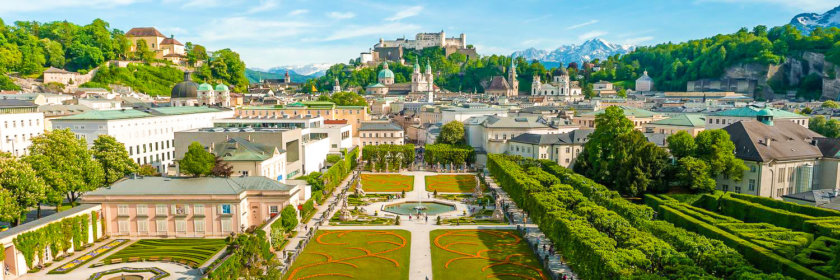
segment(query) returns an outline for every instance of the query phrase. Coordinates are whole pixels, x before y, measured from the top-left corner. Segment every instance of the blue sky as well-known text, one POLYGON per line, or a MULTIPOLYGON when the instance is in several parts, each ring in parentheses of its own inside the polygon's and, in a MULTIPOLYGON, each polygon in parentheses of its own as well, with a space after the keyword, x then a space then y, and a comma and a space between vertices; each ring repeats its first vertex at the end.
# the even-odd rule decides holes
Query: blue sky
POLYGON ((562 44, 580 43, 589 38, 599 37, 612 42, 647 45, 671 41, 676 42, 736 31, 739 27, 750 27, 761 24, 772 26, 785 24, 795 15, 802 12, 824 12, 840 4, 833 0, 651 0, 471 1, 387 1, 227 0, 0 0, 0 17, 8 24, 20 20, 52 21, 65 20, 84 25, 98 17, 111 23, 111 27, 126 31, 132 27, 155 26, 164 34, 173 34, 181 42, 190 41, 207 46, 210 50, 229 47, 238 52, 249 67, 266 68, 283 65, 345 62, 371 47, 380 38, 413 37, 415 33, 445 31, 451 36, 466 32, 468 43, 476 45, 480 54, 509 54, 513 51, 530 47, 553 49, 562 44))

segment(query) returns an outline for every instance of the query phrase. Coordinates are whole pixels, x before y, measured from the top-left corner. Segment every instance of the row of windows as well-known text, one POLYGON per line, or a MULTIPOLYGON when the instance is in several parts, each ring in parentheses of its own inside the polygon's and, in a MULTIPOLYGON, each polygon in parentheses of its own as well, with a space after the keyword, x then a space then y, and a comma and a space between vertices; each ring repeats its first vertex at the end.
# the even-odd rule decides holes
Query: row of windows
POLYGON ((372 141, 368 142, 366 141, 362 141, 362 145, 381 145, 379 144, 388 145, 401 145, 404 143, 401 141, 384 141, 380 143, 379 141, 372 141))
MULTIPOLYGON (((20 120, 4 121, 4 128, 9 128, 10 122, 12 128, 16 128, 18 125, 18 121, 20 127, 24 127, 27 122, 28 121, 28 126, 33 126, 33 121, 34 120, 31 119, 27 120, 20 120)), ((40 119, 35 119, 34 126, 41 126, 41 124, 40 119)))
POLYGON ((136 162, 141 165, 145 164, 149 164, 154 162, 158 162, 171 160, 174 156, 174 151, 170 152, 166 152, 158 154, 146 156, 141 157, 136 159, 136 162))
MULTIPOLYGON (((749 179, 748 184, 748 190, 752 193, 756 192, 755 191, 756 185, 756 180, 754 179, 749 179)), ((739 185, 734 187, 734 192, 739 193, 741 193, 742 189, 739 185)), ((730 191, 729 189, 729 185, 727 184, 723 184, 722 186, 722 190, 725 191, 730 191)))
MULTIPOLYGON (((382 137, 402 137, 402 133, 400 132, 393 132, 389 133, 382 133, 382 137)), ((380 137, 380 133, 361 133, 361 137, 373 137, 378 138, 380 137)), ((342 139, 347 139, 344 137, 344 133, 342 133, 342 139)), ((347 138, 348 136, 349 138, 349 132, 348 134, 347 138)))
MULTIPOLYGON (((137 220, 136 222, 137 232, 142 233, 149 233, 149 220, 137 220)), ((155 232, 164 233, 168 231, 168 221, 164 220, 155 220, 155 232)), ((187 229, 187 220, 175 220, 175 232, 180 233, 186 233, 187 229)), ((204 219, 198 219, 193 221, 194 225, 194 232, 201 233, 205 232, 206 228, 204 219)), ((221 232, 233 232, 232 223, 231 219, 221 219, 221 232)), ((129 226, 129 220, 120 220, 118 223, 118 231, 122 234, 126 234, 130 231, 129 226)))
POLYGON ((169 149, 174 147, 174 139, 170 140, 167 140, 151 143, 140 144, 135 146, 129 146, 128 151, 130 156, 135 154, 135 153, 139 154, 140 153, 154 152, 158 151, 162 149, 169 149), (142 152, 140 151, 142 147, 142 152))
MULTIPOLYGON (((164 216, 169 215, 170 212, 176 215, 189 215, 191 208, 194 215, 205 215, 205 204, 196 204, 192 205, 186 204, 176 204, 172 205, 158 204, 154 206, 154 210, 155 216, 164 216)), ((150 210, 149 205, 143 204, 138 204, 134 206, 136 215, 148 215, 150 210)), ((233 208, 231 204, 217 204, 219 214, 233 214, 233 208)), ((130 206, 126 204, 117 205, 117 212, 118 216, 126 216, 130 215, 129 212, 130 206)))

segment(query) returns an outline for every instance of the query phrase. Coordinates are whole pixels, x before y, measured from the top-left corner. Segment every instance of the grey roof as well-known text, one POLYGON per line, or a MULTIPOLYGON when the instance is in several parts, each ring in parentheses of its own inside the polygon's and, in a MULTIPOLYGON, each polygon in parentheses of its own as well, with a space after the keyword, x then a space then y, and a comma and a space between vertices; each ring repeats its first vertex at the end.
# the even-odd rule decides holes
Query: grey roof
POLYGON ((807 202, 814 203, 818 207, 831 209, 840 211, 840 194, 837 190, 831 189, 819 189, 810 191, 784 195, 782 198, 799 200, 807 202))
POLYGON ((35 105, 32 101, 27 100, 13 99, 0 99, 0 108, 11 108, 32 107, 36 107, 39 105, 35 105))
POLYGON ((519 117, 507 117, 489 116, 483 123, 485 127, 500 128, 545 128, 549 127, 549 126, 546 120, 542 118, 537 116, 519 117))
POLYGON ((667 138, 669 135, 662 133, 644 133, 645 138, 646 137, 647 141, 655 144, 659 147, 665 147, 667 138))
POLYGON ((362 131, 402 131, 403 129, 396 124, 389 122, 362 122, 359 130, 362 131))
POLYGON ((79 213, 98 206, 98 204, 83 204, 64 211, 58 212, 54 214, 14 227, 6 231, 0 232, 0 239, 2 239, 32 230, 41 226, 49 224, 53 222, 59 221, 65 218, 79 213))
POLYGON ((813 138, 823 138, 823 136, 791 121, 783 120, 776 120, 772 126, 753 120, 746 120, 737 122, 722 128, 730 134, 730 138, 736 147, 735 152, 737 157, 744 160, 763 162, 778 160, 789 160, 813 158, 820 158, 823 154, 817 146, 810 144, 813 138), (766 139, 772 139, 767 146, 766 139))
POLYGON ((574 144, 584 144, 588 139, 588 135, 594 131, 594 129, 579 129, 568 132, 557 134, 538 134, 526 133, 518 135, 510 140, 512 142, 540 145, 551 145, 574 144))
POLYGON ((840 138, 815 138, 814 141, 822 153, 823 157, 836 158, 840 158, 840 138))
POLYGON ((141 177, 124 179, 115 183, 111 187, 102 188, 85 194, 84 198, 95 196, 122 195, 135 195, 139 196, 156 195, 236 195, 248 190, 277 191, 290 191, 294 186, 281 183, 275 180, 260 176, 254 176, 252 177, 234 177, 230 178, 212 177, 187 178, 181 177, 174 178, 170 177, 141 177))

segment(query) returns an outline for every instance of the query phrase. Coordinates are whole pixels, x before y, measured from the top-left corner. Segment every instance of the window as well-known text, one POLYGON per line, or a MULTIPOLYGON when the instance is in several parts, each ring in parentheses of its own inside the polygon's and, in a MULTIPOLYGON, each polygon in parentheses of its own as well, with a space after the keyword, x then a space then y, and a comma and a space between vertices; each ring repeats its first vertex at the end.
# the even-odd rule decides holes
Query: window
POLYGON ((137 206, 136 204, 136 209, 137 215, 142 215, 144 216, 148 214, 148 209, 147 205, 143 204, 138 204, 137 206))
POLYGON ((117 207, 119 217, 120 216, 125 216, 129 215, 128 206, 129 205, 118 205, 117 207))
POLYGON ((750 165, 750 171, 751 173, 755 173, 757 171, 757 167, 754 165, 750 165))
POLYGON ((232 230, 232 224, 230 219, 225 219, 221 220, 221 231, 224 232, 231 232, 232 230))
POLYGON ((779 170, 778 177, 778 181, 779 183, 783 183, 785 178, 786 169, 784 168, 780 168, 779 170))
POLYGON ((176 204, 178 205, 174 205, 174 214, 177 215, 187 215, 188 213, 188 206, 183 204, 176 204))
POLYGON ((725 184, 722 186, 722 188, 724 191, 728 191, 729 190, 729 186, 725 184))
POLYGON ((748 188, 749 191, 755 191, 755 186, 756 182, 755 179, 749 179, 749 183, 748 188))
POLYGON ((199 219, 194 221, 195 232, 204 232, 205 230, 205 222, 203 219, 199 219))
POLYGON ((220 210, 221 214, 232 214, 231 204, 223 204, 221 205, 220 206, 220 210))
POLYGON ((118 222, 118 229, 119 233, 123 234, 128 232, 129 230, 129 224, 127 220, 121 220, 119 221, 118 222))
POLYGON ((570 147, 566 147, 566 153, 570 153, 570 147))
POLYGON ((269 207, 269 215, 270 213, 273 217, 273 215, 278 213, 279 211, 279 207, 275 205, 273 205, 269 207))
POLYGON ((186 221, 184 220, 176 220, 175 222, 175 226, 176 232, 178 232, 182 233, 186 232, 186 221))
POLYGON ((155 214, 158 215, 167 215, 167 206, 165 205, 156 205, 156 210, 155 214))
POLYGON ((148 221, 146 220, 137 220, 137 226, 138 232, 139 232, 143 233, 148 232, 148 221))
POLYGON ((167 232, 167 221, 165 220, 156 220, 156 228, 157 232, 167 232))
POLYGON ((741 188, 740 186, 736 186, 735 188, 735 192, 739 193, 741 192, 741 188))
POLYGON ((202 204, 197 204, 195 205, 194 206, 194 215, 203 215, 205 214, 204 205, 202 204))

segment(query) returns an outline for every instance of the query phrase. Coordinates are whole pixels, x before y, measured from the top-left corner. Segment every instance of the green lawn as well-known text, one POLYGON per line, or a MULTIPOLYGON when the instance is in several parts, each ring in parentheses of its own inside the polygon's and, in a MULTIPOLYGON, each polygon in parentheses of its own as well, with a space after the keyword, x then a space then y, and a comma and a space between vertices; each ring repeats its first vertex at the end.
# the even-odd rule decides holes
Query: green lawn
POLYGON ((210 258, 226 246, 225 239, 142 239, 107 257, 104 261, 106 263, 120 261, 124 262, 128 261, 145 260, 160 260, 168 258, 174 261, 184 261, 194 268, 203 265, 210 258))
POLYGON ((283 279, 291 280, 315 278, 324 279, 408 279, 410 256, 410 232, 403 230, 327 230, 318 231, 313 239, 295 261, 283 279))
POLYGON ((474 175, 436 175, 432 176, 426 176, 425 179, 426 191, 432 192, 437 191, 440 193, 471 193, 474 191, 476 183, 476 179, 474 175))
POLYGON ((361 177, 363 189, 366 192, 399 192, 404 191, 408 192, 414 189, 414 177, 409 175, 389 174, 362 174, 361 177))
POLYGON ((541 266, 525 240, 521 239, 514 230, 496 230, 466 229, 464 230, 435 230, 430 233, 433 274, 435 280, 454 279, 548 279, 541 266))

